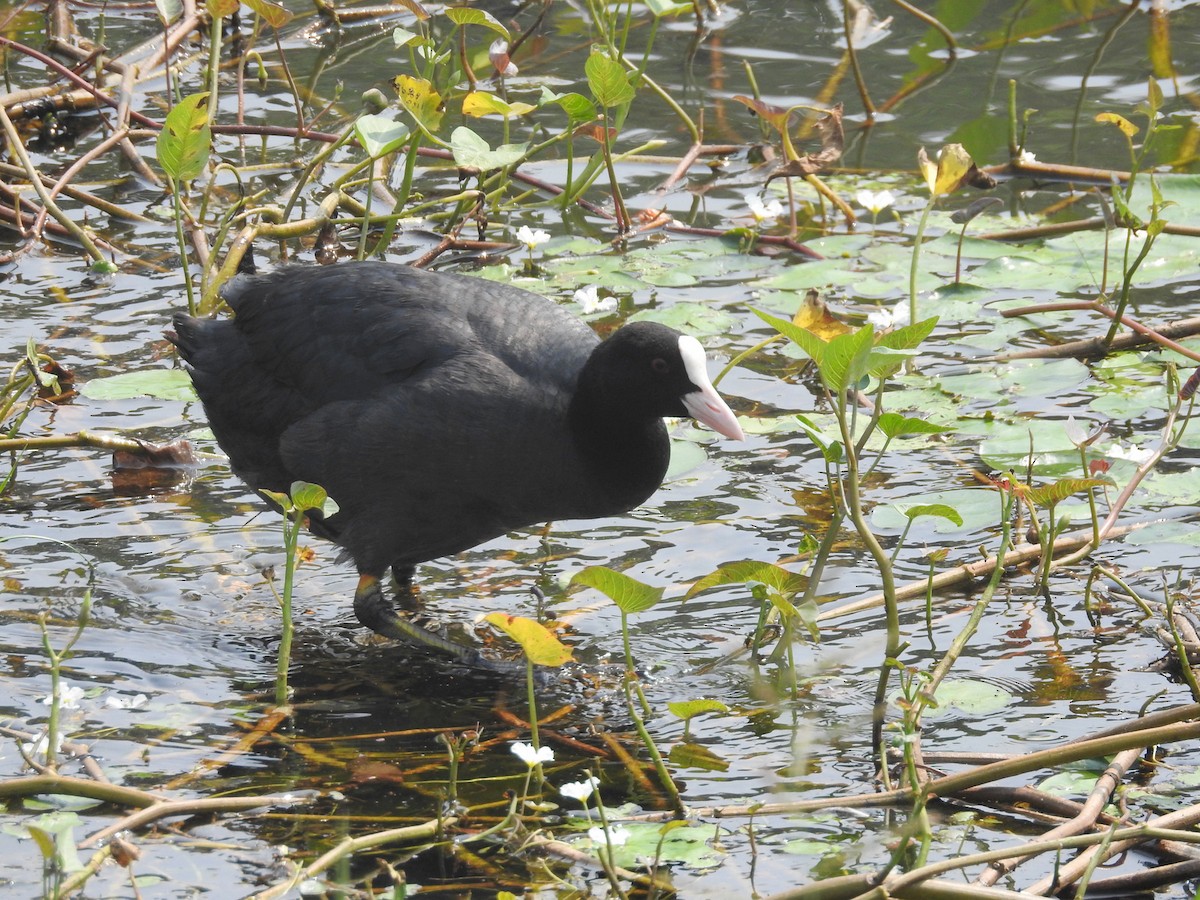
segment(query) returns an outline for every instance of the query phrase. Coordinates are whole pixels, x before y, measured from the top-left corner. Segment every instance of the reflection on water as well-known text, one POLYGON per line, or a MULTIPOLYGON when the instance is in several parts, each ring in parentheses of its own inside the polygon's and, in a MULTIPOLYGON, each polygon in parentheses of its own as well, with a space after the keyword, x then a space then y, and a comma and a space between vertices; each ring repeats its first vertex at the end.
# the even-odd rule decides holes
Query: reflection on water
MULTIPOLYGON (((448 766, 438 733, 479 731, 460 767, 460 795, 486 827, 504 814, 503 790, 518 791, 526 772, 507 749, 527 715, 522 679, 472 672, 425 651, 370 640, 351 615, 354 572, 316 539, 296 587, 295 716, 251 751, 222 760, 219 753, 258 721, 270 704, 279 613, 263 572, 281 565, 279 522, 214 458, 185 483, 141 496, 117 496, 102 453, 65 450, 25 455, 3 502, 2 710, 9 725, 31 733, 44 726, 49 680, 37 616, 45 612, 52 644, 65 642, 94 568, 92 617, 63 673, 87 695, 64 719, 70 738, 89 744, 111 780, 155 788, 179 778, 183 794, 314 792, 311 819, 252 817, 188 829, 188 839, 149 839, 138 874, 234 896, 284 874, 274 843, 314 851, 360 830, 429 819, 445 801, 448 766), (148 697, 140 709, 110 707, 104 697, 148 697), (212 853, 190 853, 187 841, 213 841, 212 853)), ((474 639, 477 617, 494 610, 534 616, 536 584, 581 662, 571 676, 550 675, 538 695, 558 757, 551 784, 580 779, 597 752, 605 802, 664 809, 666 800, 633 777, 603 733, 628 750, 632 728, 618 686, 620 616, 594 593, 566 590, 570 575, 587 564, 611 565, 668 590, 663 604, 631 619, 632 641, 655 713, 650 728, 667 753, 682 741, 683 724, 665 713, 666 702, 717 696, 733 711, 692 722, 692 738, 722 763, 679 767, 686 803, 699 806, 873 791, 869 707, 883 646, 878 611, 837 620, 795 648, 796 683, 773 664, 754 665, 738 652, 760 612, 746 588, 723 588, 681 603, 687 583, 734 559, 795 562, 802 537, 822 534, 829 512, 819 455, 795 428, 761 428, 744 446, 719 445, 629 516, 512 535, 419 570, 425 615, 474 639)), ((663 23, 648 71, 695 116, 703 106, 707 142, 757 141, 758 125, 731 96, 750 92, 742 64, 751 63, 764 99, 783 106, 842 99, 847 105, 849 167, 911 171, 917 147, 961 140, 984 163, 1005 159, 1007 82, 1015 78, 1042 159, 1099 166, 1125 166, 1125 148, 1093 121, 1097 111, 1129 111, 1144 95, 1148 17, 1126 4, 1101 3, 1087 27, 1075 26, 1061 4, 975 4, 952 23, 961 50, 951 62, 937 34, 903 14, 864 56, 879 121, 864 131, 852 79, 839 65, 842 25, 835 5, 749 2, 727 10, 698 47, 687 16, 663 23)), ((983 715, 951 711, 930 720, 927 739, 946 749, 1015 752, 1062 742, 1133 716, 1154 693, 1162 705, 1186 701, 1186 690, 1146 668, 1161 651, 1125 606, 1113 606, 1096 626, 1069 583, 1051 606, 1019 583, 998 597, 958 671, 1007 691, 1016 701, 983 715)), ((113 280, 99 283, 65 250, 29 253, 4 274, 0 342, 14 360, 29 336, 85 380, 125 371, 176 365, 160 333, 184 299, 170 225, 123 226, 132 259, 113 280)), ((795 258, 731 256, 683 285, 661 275, 620 296, 627 310, 665 309, 697 299, 731 314, 730 332, 703 336, 717 357, 739 352, 766 336, 747 305, 770 308, 777 296, 761 283, 799 263, 795 258)), ((299 20, 286 33, 289 66, 317 98, 352 97, 389 79, 408 58, 384 29, 351 26, 338 33, 299 20)), ((693 224, 724 229, 747 216, 743 194, 760 191, 765 175, 740 154, 665 195, 655 192, 674 164, 647 160, 624 185, 632 208, 659 207, 693 224)), ((845 868, 886 860, 887 816, 866 813, 807 825, 767 817, 756 825, 759 891, 791 885, 820 855, 787 844, 803 837, 846 843, 845 868)), ((198 403, 81 400, 33 411, 24 428, 30 435, 113 429, 160 441, 190 435, 213 453, 198 403)), ((768 352, 732 373, 721 387, 750 418, 825 412, 816 381, 786 355, 768 352)), ((543 73, 577 74, 590 41, 569 4, 555 4, 511 87, 513 97, 535 98, 543 73)), ((974 482, 958 457, 910 446, 878 472, 872 503, 974 482)), ((677 872, 688 896, 747 892, 749 840, 740 822, 723 832, 721 864, 677 872)), ((927 632, 920 609, 909 615, 910 666, 932 667, 956 635, 972 598, 948 601, 927 632)), ((860 596, 878 589, 871 560, 849 533, 838 543, 821 585, 824 597, 860 596)), ((661 154, 680 155, 689 141, 675 119, 649 100, 635 104, 621 147, 661 137, 661 154)), ((524 871, 494 876, 430 853, 409 870, 411 883, 520 881, 524 871)), ((922 578, 927 564, 917 550, 943 543, 962 553, 995 541, 986 531, 948 539, 921 524, 909 535, 904 577, 922 578)), ((30 843, 0 833, 0 876, 34 897, 39 880, 30 843)), ((1180 549, 1108 547, 1109 561, 1135 570, 1189 566, 1180 549)), ((1137 311, 1150 319, 1196 292, 1195 276, 1181 276, 1137 311)), ((275 82, 247 102, 275 122, 294 123, 293 106, 275 82)), ((1200 7, 1182 5, 1171 14, 1179 59, 1195 47, 1200 7)), ((1089 402, 1089 371, 1081 366, 1077 385, 1053 385, 1054 414, 1089 402)), ((561 234, 608 239, 601 222, 572 216, 561 224, 548 211, 540 223, 561 234)), ((287 188, 294 151, 282 140, 270 145, 268 187, 287 188)), ((428 247, 428 236, 416 230, 397 239, 395 258, 412 258, 428 247)), ((1039 210, 1057 198, 1004 190, 1014 212, 1039 210)), ((962 373, 934 344, 922 374, 962 373)), ((905 216, 924 202, 915 184, 895 177, 905 216)), ((235 158, 257 160, 258 146, 222 138, 217 148, 235 158)), ((425 173, 422 191, 457 190, 453 172, 425 173)), ((154 213, 158 193, 125 187, 124 201, 154 213)), ((23 769, 15 744, 6 738, 0 756, 6 778, 23 769)), ((1025 395, 1018 400, 1031 419, 1047 412, 1048 399, 1025 395)), ((1164 81, 1178 123, 1196 114, 1164 81)), ((79 10, 79 27, 99 29, 99 11, 79 10)), ((114 45, 122 28, 148 27, 107 17, 114 45)), ((886 240, 902 227, 883 215, 877 232, 886 240)), ((357 100, 336 105, 335 114, 353 114, 357 100)), ((657 237, 632 241, 652 255, 657 237)), ((87 813, 79 837, 99 827, 87 813)))

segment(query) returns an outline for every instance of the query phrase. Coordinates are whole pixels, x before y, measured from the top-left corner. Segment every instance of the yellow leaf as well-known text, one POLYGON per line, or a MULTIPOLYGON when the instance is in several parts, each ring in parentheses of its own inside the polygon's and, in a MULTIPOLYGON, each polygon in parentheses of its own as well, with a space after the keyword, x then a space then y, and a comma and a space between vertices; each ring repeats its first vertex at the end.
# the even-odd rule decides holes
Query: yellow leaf
POLYGON ((1133 138, 1139 131, 1138 127, 1120 115, 1113 113, 1101 113, 1096 115, 1096 122, 1112 124, 1116 125, 1123 133, 1128 138, 1133 138))
POLYGON ((920 147, 917 156, 918 162, 918 166, 930 192, 934 192, 937 179, 937 173, 938 169, 936 164, 929 160, 924 147, 920 147))
POLYGON ((793 323, 827 342, 840 335, 851 331, 850 327, 833 315, 816 290, 809 290, 793 319, 793 323))
POLYGON ((394 83, 401 103, 407 112, 430 132, 436 132, 440 124, 443 113, 441 107, 442 99, 428 80, 422 79, 407 75, 400 75, 395 78, 394 83))
POLYGON ((486 621, 503 631, 520 645, 528 658, 533 664, 555 667, 560 666, 572 660, 571 650, 561 643, 554 634, 538 622, 528 618, 500 613, 491 613, 484 617, 486 621))
POLYGON ((492 94, 481 91, 473 91, 463 98, 462 109, 463 114, 475 117, 480 117, 497 114, 505 117, 525 115, 537 108, 527 103, 519 102, 510 103, 492 94))

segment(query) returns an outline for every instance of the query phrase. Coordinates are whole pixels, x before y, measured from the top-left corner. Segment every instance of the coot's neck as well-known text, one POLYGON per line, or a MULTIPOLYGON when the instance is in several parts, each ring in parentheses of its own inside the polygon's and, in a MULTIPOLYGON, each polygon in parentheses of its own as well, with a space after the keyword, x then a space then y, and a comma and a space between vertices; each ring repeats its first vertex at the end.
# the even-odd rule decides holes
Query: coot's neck
POLYGON ((611 396, 591 366, 585 364, 569 408, 569 422, 576 446, 597 481, 597 485, 613 503, 614 512, 628 510, 642 503, 659 488, 666 473, 670 454, 669 440, 662 417, 639 407, 636 398, 611 396))

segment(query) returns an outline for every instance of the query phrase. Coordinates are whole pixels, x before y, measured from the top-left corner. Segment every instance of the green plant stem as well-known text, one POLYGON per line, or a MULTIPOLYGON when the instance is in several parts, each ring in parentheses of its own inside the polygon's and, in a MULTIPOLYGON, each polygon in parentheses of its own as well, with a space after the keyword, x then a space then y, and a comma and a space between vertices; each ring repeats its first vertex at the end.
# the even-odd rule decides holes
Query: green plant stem
POLYGON ((845 452, 846 473, 842 483, 848 513, 859 536, 875 561, 880 574, 882 591, 885 601, 885 614, 887 634, 884 663, 881 668, 874 704, 872 745, 878 749, 882 746, 884 718, 888 682, 891 670, 887 660, 897 660, 902 650, 902 643, 893 567, 886 553, 867 523, 862 503, 859 475, 859 462, 847 415, 847 396, 845 391, 840 391, 836 399, 835 410, 845 452))
POLYGON ((290 655, 294 631, 292 612, 292 597, 296 565, 298 539, 304 518, 304 509, 297 509, 289 514, 285 512, 284 521, 285 567, 283 587, 279 599, 281 611, 281 636, 277 657, 277 672, 275 688, 275 702, 277 706, 285 706, 288 701, 288 677, 290 662, 290 655))
POLYGON ((30 182, 44 207, 82 246, 85 251, 94 261, 105 262, 105 257, 85 229, 66 216, 54 201, 42 180, 42 178, 26 152, 20 136, 6 110, 0 105, 0 122, 6 138, 9 151, 25 171, 30 182))
POLYGON ((679 818, 686 817, 687 812, 678 790, 653 739, 636 707, 633 694, 636 690, 642 705, 646 705, 647 701, 635 677, 627 673, 625 681, 627 708, 635 727, 652 761, 662 787, 669 797, 674 811, 679 818))
POLYGON ((197 312, 193 285, 189 270, 187 242, 183 227, 183 210, 179 187, 172 175, 166 174, 172 198, 177 243, 180 254, 180 262, 187 299, 189 315, 195 316, 197 312))
POLYGON ((215 122, 218 109, 218 92, 223 20, 218 16, 212 15, 210 25, 209 56, 207 64, 207 76, 209 96, 208 101, 207 118, 210 123, 215 122))
POLYGON ((918 308, 917 285, 921 247, 929 215, 936 201, 936 197, 931 193, 919 219, 914 242, 910 266, 909 289, 909 305, 910 321, 914 323, 918 322, 918 308))
MULTIPOLYGON (((526 686, 531 744, 536 752, 540 747, 540 739, 539 735, 534 672, 534 665, 526 654, 526 686)), ((539 779, 542 775, 540 762, 538 763, 539 779)))

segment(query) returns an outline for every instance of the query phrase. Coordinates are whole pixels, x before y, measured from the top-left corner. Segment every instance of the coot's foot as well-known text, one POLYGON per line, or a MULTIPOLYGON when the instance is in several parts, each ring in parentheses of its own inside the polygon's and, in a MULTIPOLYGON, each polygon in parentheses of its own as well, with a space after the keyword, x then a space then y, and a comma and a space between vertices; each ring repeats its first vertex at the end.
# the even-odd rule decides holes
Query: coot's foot
POLYGON ((419 626, 398 614, 384 595, 378 577, 361 574, 354 598, 354 611, 360 623, 377 634, 397 640, 419 643, 448 654, 468 667, 510 674, 525 674, 525 665, 512 661, 491 659, 482 655, 477 649, 463 646, 440 635, 419 626))

